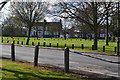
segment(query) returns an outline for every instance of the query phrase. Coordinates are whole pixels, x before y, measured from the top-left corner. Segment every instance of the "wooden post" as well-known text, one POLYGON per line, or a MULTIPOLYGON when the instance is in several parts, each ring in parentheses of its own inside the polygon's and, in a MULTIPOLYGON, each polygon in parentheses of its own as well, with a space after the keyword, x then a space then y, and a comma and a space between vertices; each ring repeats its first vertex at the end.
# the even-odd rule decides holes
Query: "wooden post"
POLYGON ((51 43, 50 42, 49 47, 51 47, 51 43))
POLYGON ((103 52, 105 52, 105 46, 103 46, 103 52))
POLYGON ((38 46, 40 46, 40 42, 38 42, 38 46))
POLYGON ((66 45, 65 43, 64 47, 68 46, 66 45))
POLYGON ((57 43, 57 49, 59 47, 59 43, 57 43))
POLYGON ((44 48, 46 44, 46 43, 45 41, 43 44, 44 48))
POLYGON ((81 45, 81 49, 84 49, 84 45, 82 43, 81 45))
POLYGON ((118 38, 117 43, 117 56, 120 56, 120 38, 118 38))
POLYGON ((9 43, 9 40, 6 42, 9 43))
POLYGON ((34 46, 34 42, 32 42, 32 46, 34 46))
POLYGON ((13 42, 11 45, 11 60, 14 61, 15 61, 15 47, 13 42))
POLYGON ((72 44, 72 49, 74 49, 74 44, 72 44))
POLYGON ((19 44, 19 41, 17 41, 17 44, 19 44))
POLYGON ((22 40, 21 45, 23 45, 23 41, 22 40))
POLYGON ((34 57, 34 66, 38 66, 38 58, 39 50, 39 46, 37 46, 39 45, 35 46, 35 50, 34 57))
POLYGON ((2 38, 2 42, 3 44, 3 40, 2 38))
POLYGON ((69 48, 65 47, 64 56, 64 72, 67 73, 69 72, 69 48))
POLYGON ((114 51, 116 54, 117 50, 117 47, 114 47, 114 51))
POLYGON ((94 50, 94 45, 92 45, 92 50, 94 50))

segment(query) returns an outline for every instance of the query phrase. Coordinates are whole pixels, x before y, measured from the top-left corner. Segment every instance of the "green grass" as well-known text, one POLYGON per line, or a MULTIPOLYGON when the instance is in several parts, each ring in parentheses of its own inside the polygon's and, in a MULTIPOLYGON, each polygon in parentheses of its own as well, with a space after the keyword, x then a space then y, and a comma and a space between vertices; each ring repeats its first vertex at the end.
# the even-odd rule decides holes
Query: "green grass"
MULTIPOLYGON (((67 48, 68 46, 71 50, 71 46, 73 43, 75 47, 74 50, 83 51, 92 51, 92 48, 91 48, 93 44, 93 39, 91 40, 77 39, 70 39, 70 38, 66 40, 58 38, 51 38, 53 39, 49 38, 39 38, 38 40, 35 38, 31 38, 29 44, 31 47, 32 45, 32 43, 33 41, 35 45, 39 44, 37 43, 40 42, 40 46, 43 46, 43 42, 46 42, 46 47, 49 47, 50 42, 51 43, 53 48, 54 46, 56 48, 57 43, 59 43, 59 48, 64 48, 64 45, 67 44, 67 48), (81 44, 84 44, 84 49, 81 49, 81 44)), ((10 44, 14 41, 12 40, 15 40, 15 43, 16 45, 18 40, 20 45, 23 40, 24 45, 25 45, 27 38, 23 37, 14 37, 13 39, 10 37, 4 37, 3 39, 3 43, 7 43, 8 39, 9 40, 8 44, 10 44)), ((114 42, 109 42, 109 46, 105 46, 105 51, 106 53, 110 53, 115 54, 114 49, 114 48, 117 44, 114 42)), ((98 44, 98 50, 94 50, 93 52, 102 52, 102 48, 105 44, 105 40, 101 39, 99 39, 98 44)))
POLYGON ((2 61, 2 67, 1 66, 0 68, 2 68, 2 76, 2 80, 81 80, 83 79, 78 79, 71 77, 69 77, 64 74, 50 71, 46 70, 40 70, 39 68, 30 66, 21 65, 20 62, 18 65, 18 63, 6 60, 0 60, 0 64, 2 61))

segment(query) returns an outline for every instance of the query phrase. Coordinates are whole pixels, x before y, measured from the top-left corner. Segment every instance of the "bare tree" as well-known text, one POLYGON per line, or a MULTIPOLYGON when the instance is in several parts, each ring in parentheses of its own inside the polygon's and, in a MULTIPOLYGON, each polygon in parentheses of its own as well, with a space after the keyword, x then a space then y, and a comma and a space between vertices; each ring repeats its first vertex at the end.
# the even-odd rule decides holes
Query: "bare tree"
POLYGON ((60 2, 60 3, 55 5, 56 7, 56 5, 60 7, 60 10, 56 11, 60 13, 59 14, 55 14, 55 16, 59 16, 63 18, 72 18, 78 20, 78 21, 83 23, 89 26, 90 28, 94 33, 94 50, 97 50, 98 36, 99 28, 101 24, 105 24, 106 18, 106 10, 104 8, 103 3, 99 2, 60 2))
POLYGON ((2 34, 5 36, 10 36, 12 38, 15 36, 20 36, 21 34, 20 35, 21 31, 20 29, 22 29, 19 27, 21 24, 15 20, 15 17, 10 16, 12 17, 6 18, 6 19, 2 24, 2 30, 3 28, 2 34))
POLYGON ((7 4, 8 1, 11 1, 9 0, 5 0, 1 2, 0 3, 0 11, 1 11, 3 7, 7 4))
POLYGON ((108 47, 109 43, 109 34, 110 24, 111 19, 112 21, 112 16, 116 15, 116 11, 115 4, 117 3, 109 2, 104 2, 102 5, 105 11, 104 12, 106 19, 106 44, 108 47))
POLYGON ((27 25, 28 31, 28 37, 26 43, 27 46, 29 43, 30 38, 31 30, 35 23, 43 19, 44 17, 44 12, 46 9, 48 5, 47 6, 46 2, 14 2, 12 3, 11 4, 12 10, 12 14, 18 18, 18 20, 22 21, 23 23, 27 25))

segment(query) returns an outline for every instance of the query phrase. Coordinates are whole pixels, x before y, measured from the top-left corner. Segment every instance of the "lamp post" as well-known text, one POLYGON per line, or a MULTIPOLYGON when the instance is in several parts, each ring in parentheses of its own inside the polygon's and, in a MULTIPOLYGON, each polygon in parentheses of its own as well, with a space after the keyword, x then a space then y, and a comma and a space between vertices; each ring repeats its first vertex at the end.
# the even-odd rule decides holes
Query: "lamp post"
POLYGON ((118 32, 119 33, 120 20, 119 7, 119 0, 118 2, 118 22, 117 29, 118 27, 117 32, 117 56, 119 56, 120 54, 119 55, 120 51, 119 52, 120 48, 119 50, 120 46, 120 44, 119 46, 120 40, 118 32))

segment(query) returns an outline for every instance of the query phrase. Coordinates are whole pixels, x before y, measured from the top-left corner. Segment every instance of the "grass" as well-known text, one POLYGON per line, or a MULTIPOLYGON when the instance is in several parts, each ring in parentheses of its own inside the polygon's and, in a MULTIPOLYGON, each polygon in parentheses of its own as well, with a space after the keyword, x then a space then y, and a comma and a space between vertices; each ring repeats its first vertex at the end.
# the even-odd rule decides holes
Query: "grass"
POLYGON ((7 60, 3 60, 5 59, 1 60, 0 59, 0 64, 2 61, 2 67, 1 66, 0 68, 2 68, 2 76, 2 80, 81 80, 83 79, 78 79, 71 77, 69 77, 65 74, 60 73, 56 72, 51 72, 53 71, 39 69, 38 67, 29 66, 24 64, 24 65, 20 63, 14 62, 7 60))
MULTIPOLYGON (((43 46, 43 42, 46 42, 46 47, 49 47, 50 42, 52 45, 52 47, 58 48, 56 47, 58 42, 59 44, 59 48, 64 48, 65 43, 67 46, 68 47, 71 49, 71 46, 73 43, 75 47, 74 50, 82 51, 86 51, 97 52, 103 52, 102 49, 104 45, 105 47, 105 52, 108 53, 115 54, 114 49, 114 47, 118 44, 114 42, 109 42, 109 46, 105 46, 105 41, 106 40, 100 39, 99 38, 98 45, 98 50, 94 50, 94 51, 92 50, 93 40, 94 39, 90 40, 78 39, 75 39, 71 38, 73 39, 70 38, 66 40, 59 38, 51 38, 53 39, 49 38, 39 38, 38 40, 35 38, 31 37, 29 44, 31 46, 32 46, 32 42, 34 42, 34 46, 35 45, 39 44, 37 43, 40 42, 40 46, 43 46), (81 44, 84 44, 84 49, 81 49, 81 44)), ((25 37, 13 37, 15 38, 8 37, 4 37, 3 39, 3 43, 7 43, 8 39, 9 40, 8 44, 10 44, 14 41, 12 40, 15 40, 15 44, 19 44, 17 42, 18 40, 20 45, 21 44, 22 40, 24 45, 25 45, 27 38, 25 37)))

